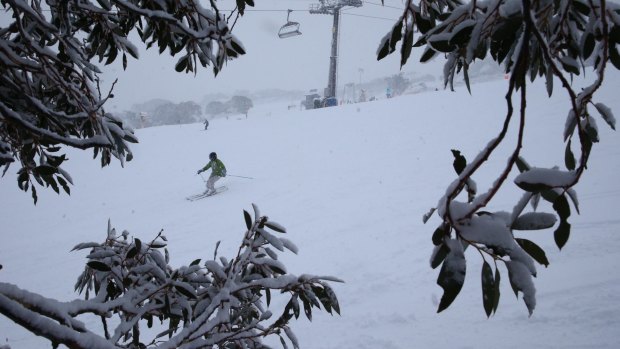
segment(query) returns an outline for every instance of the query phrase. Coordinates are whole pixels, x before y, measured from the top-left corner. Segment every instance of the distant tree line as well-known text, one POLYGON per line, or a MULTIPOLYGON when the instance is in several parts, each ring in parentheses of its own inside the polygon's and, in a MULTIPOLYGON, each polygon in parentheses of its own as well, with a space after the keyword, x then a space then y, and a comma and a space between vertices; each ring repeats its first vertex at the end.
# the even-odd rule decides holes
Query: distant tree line
POLYGON ((151 110, 141 111, 125 111, 122 117, 128 124, 135 128, 139 128, 164 125, 187 124, 201 121, 202 117, 202 110, 199 104, 192 101, 187 101, 176 104, 171 102, 167 102, 157 106, 151 110))
MULTIPOLYGON (((145 106, 139 111, 134 110, 121 112, 121 118, 133 128, 140 128, 165 125, 171 125, 186 124, 200 122, 204 120, 202 108, 198 103, 191 101, 180 102, 182 103, 165 102, 155 105, 145 106)), ((253 103, 251 99, 245 96, 234 96, 225 102, 217 101, 213 101, 208 103, 205 109, 205 114, 212 117, 235 114, 245 114, 246 118, 249 110, 253 107, 253 103)))
POLYGON ((216 117, 220 115, 228 115, 236 113, 241 114, 245 114, 246 118, 249 110, 253 107, 253 103, 251 99, 245 96, 233 96, 231 99, 225 102, 217 101, 212 101, 208 103, 205 109, 205 113, 212 117, 216 117))

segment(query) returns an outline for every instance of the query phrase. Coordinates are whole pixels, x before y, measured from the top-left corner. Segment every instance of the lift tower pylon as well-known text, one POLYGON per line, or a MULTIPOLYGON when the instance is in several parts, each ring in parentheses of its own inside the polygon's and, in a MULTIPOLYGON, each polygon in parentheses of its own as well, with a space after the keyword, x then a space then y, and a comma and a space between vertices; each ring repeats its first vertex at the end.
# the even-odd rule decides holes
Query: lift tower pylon
POLYGON ((337 75, 338 51, 339 26, 341 9, 348 6, 353 7, 361 7, 363 4, 362 0, 319 0, 319 4, 311 4, 309 11, 312 14, 324 14, 333 15, 332 41, 328 81, 328 85, 325 91, 324 96, 325 98, 336 97, 337 75))

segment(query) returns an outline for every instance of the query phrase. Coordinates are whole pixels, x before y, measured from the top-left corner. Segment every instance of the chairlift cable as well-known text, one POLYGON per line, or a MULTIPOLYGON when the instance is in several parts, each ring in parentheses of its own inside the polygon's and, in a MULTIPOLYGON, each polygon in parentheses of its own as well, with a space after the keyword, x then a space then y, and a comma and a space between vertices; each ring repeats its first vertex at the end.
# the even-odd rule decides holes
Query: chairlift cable
POLYGON ((352 16, 369 18, 376 19, 386 20, 389 21, 394 22, 397 20, 385 17, 370 16, 357 14, 350 13, 346 12, 342 12, 341 14, 352 16))
MULTIPOLYGON (((244 12, 286 12, 289 10, 287 9, 249 9, 245 8, 244 12)), ((301 12, 307 12, 310 10, 306 9, 292 9, 292 11, 301 12)), ((236 10, 224 9, 226 10, 218 10, 221 12, 231 12, 236 10)))
POLYGON ((393 6, 387 5, 382 4, 368 1, 364 0, 362 1, 366 4, 368 4, 378 6, 386 8, 396 9, 402 11, 405 9, 403 8, 393 6))

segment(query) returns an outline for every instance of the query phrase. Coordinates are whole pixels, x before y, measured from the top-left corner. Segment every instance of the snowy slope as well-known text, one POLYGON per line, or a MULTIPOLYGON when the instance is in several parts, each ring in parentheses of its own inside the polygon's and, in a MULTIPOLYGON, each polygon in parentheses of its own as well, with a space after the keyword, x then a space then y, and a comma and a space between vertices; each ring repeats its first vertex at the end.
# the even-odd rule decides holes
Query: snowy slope
MULTIPOLYGON (((212 256, 216 241, 221 240, 220 255, 230 255, 239 242, 245 227, 241 211, 256 203, 264 214, 285 226, 300 251, 298 256, 281 256, 293 274, 335 275, 347 282, 336 286, 343 316, 315 315, 312 324, 304 318, 292 325, 304 349, 427 348, 620 348, 620 272, 617 267, 620 247, 618 204, 620 197, 620 136, 599 121, 602 144, 596 147, 585 177, 576 189, 580 197, 582 215, 569 218, 573 228, 569 242, 561 253, 555 247, 552 230, 523 235, 543 246, 551 263, 550 268, 539 267, 536 281, 538 305, 531 318, 521 300, 515 299, 505 274, 499 311, 487 320, 481 303, 479 257, 468 250, 468 276, 463 290, 453 305, 439 315, 435 312, 443 290, 435 284, 437 270, 430 269, 428 261, 432 248, 431 235, 438 221, 435 217, 425 226, 420 218, 436 203, 454 177, 450 149, 459 149, 470 160, 498 133, 504 118, 505 79, 474 85, 471 97, 463 87, 456 92, 440 91, 313 111, 287 111, 285 103, 253 109, 246 118, 215 119, 206 132, 200 124, 139 129, 140 144, 134 145, 135 160, 121 168, 118 164, 101 169, 90 153, 70 150, 67 168, 74 180, 71 197, 40 190, 38 205, 33 206, 30 196, 17 190, 13 167, 0 182, 0 265, 0 279, 47 296, 68 300, 78 297, 71 288, 84 263, 84 253, 68 252, 78 242, 103 240, 108 218, 117 229, 126 229, 137 238, 149 239, 162 229, 168 237, 173 266, 212 256), (216 151, 227 166, 229 174, 254 178, 227 177, 220 182, 230 189, 222 194, 193 203, 183 197, 204 190, 203 179, 195 171, 205 165, 210 151, 216 151)), ((524 156, 533 166, 562 166, 564 150, 561 133, 567 111, 566 99, 558 87, 550 101, 542 85, 529 87, 529 111, 524 156)), ((0 345, 7 343, 14 349, 44 347, 50 344, 18 329, 11 321, 0 316, 0 345)), ((620 114, 620 75, 611 71, 598 99, 620 114)), ((481 191, 488 186, 506 159, 493 156, 488 169, 475 178, 481 191)), ((510 210, 518 193, 510 184, 490 210, 510 210)))

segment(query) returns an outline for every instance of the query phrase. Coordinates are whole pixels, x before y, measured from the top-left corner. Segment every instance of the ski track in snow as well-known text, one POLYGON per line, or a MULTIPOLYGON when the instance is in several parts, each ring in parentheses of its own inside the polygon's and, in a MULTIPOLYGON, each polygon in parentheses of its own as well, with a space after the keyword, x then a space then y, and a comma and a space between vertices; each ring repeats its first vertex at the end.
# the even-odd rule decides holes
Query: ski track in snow
MULTIPOLYGON (((108 218, 118 230, 127 229, 133 236, 149 240, 162 229, 168 238, 172 265, 179 266, 198 258, 211 258, 217 241, 222 241, 218 255, 230 256, 241 240, 244 229, 242 210, 251 211, 251 203, 256 203, 263 213, 287 228, 289 237, 300 249, 299 255, 279 255, 293 274, 335 275, 346 282, 334 285, 341 304, 342 316, 331 316, 314 310, 312 323, 302 317, 291 325, 304 349, 511 348, 620 348, 620 272, 617 267, 620 247, 620 220, 617 215, 620 196, 620 137, 599 120, 601 143, 595 145, 589 168, 578 187, 581 215, 571 214, 571 238, 560 253, 555 245, 552 230, 518 233, 543 247, 551 263, 549 267, 537 266, 537 308, 530 318, 522 299, 514 297, 504 268, 502 272, 502 294, 497 314, 488 320, 482 307, 480 288, 480 259, 474 251, 467 251, 468 265, 465 286, 453 304, 439 315, 435 312, 443 291, 435 282, 439 271, 430 269, 431 235, 438 223, 436 216, 424 225, 421 218, 437 201, 454 177, 451 149, 459 149, 470 161, 498 133, 505 114, 505 79, 473 85, 471 96, 462 87, 456 92, 440 91, 312 111, 286 111, 287 103, 256 106, 247 118, 213 119, 207 132, 198 132, 203 124, 157 127, 136 131, 141 143, 132 146, 136 158, 122 169, 117 163, 102 170, 89 152, 67 151, 70 159, 66 167, 74 180, 71 197, 39 189, 39 203, 34 207, 29 194, 20 193, 15 182, 15 165, 0 182, 0 220, 4 224, 0 237, 0 280, 64 301, 79 297, 71 288, 85 261, 85 252, 68 252, 76 243, 103 240, 108 218), (184 198, 205 188, 196 171, 207 163, 210 151, 216 151, 231 174, 254 177, 250 180, 231 176, 217 182, 230 190, 203 201, 189 202, 184 198)), ((552 99, 548 99, 543 84, 529 86, 528 119, 523 154, 533 167, 563 166, 564 147, 562 133, 568 106, 558 83, 552 99)), ((48 347, 49 343, 16 327, 7 319, 0 316, 0 346, 6 342, 14 349, 48 347)), ((611 70, 597 99, 620 114, 620 74, 611 70)), ((506 157, 494 156, 475 179, 481 193, 494 181, 506 157)), ((511 210, 520 193, 509 181, 490 209, 511 210)), ((500 152, 505 155, 514 143, 514 127, 500 152)), ((540 209, 552 213, 551 207, 541 204, 540 209)), ((278 339, 267 342, 279 348, 278 339)))

